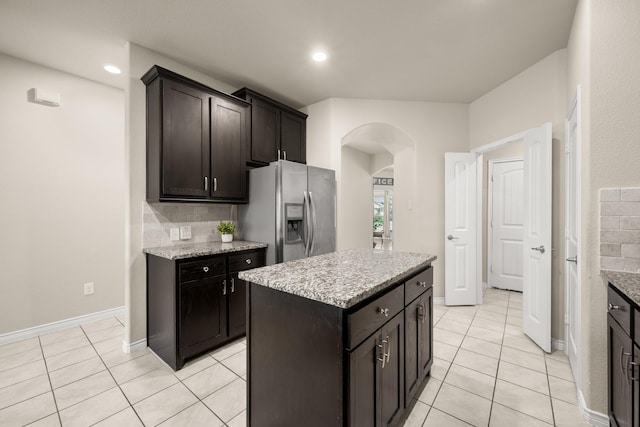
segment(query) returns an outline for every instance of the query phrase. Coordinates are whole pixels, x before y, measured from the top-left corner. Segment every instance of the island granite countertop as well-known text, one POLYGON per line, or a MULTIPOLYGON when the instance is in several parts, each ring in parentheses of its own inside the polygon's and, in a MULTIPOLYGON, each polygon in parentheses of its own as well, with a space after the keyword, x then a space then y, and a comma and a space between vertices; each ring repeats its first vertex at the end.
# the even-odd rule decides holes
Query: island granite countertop
POLYGON ((196 243, 162 247, 146 248, 142 249, 144 253, 153 255, 171 260, 181 259, 235 252, 262 248, 266 248, 268 245, 264 243, 244 241, 234 241, 229 243, 215 242, 196 243))
POLYGON ((342 308, 349 308, 382 290, 389 285, 406 278, 424 268, 437 258, 433 255, 375 249, 351 249, 250 270, 239 273, 240 279, 260 285, 331 305, 342 308))
POLYGON ((601 275, 606 281, 611 283, 619 290, 640 307, 640 273, 605 270, 601 270, 601 275))

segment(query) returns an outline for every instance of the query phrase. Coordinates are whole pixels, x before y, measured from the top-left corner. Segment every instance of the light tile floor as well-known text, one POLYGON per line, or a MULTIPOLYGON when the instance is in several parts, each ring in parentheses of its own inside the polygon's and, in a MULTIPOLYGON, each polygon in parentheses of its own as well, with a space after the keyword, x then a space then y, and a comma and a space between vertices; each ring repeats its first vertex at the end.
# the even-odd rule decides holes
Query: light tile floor
MULTIPOLYGON (((246 426, 246 341, 242 339, 197 359, 176 373, 147 350, 125 355, 121 349, 124 330, 122 319, 110 318, 0 347, 0 426, 185 426, 246 426)), ((422 426, 586 426, 578 412, 575 387, 567 359, 561 351, 546 355, 521 332, 521 294, 490 289, 485 292, 485 305, 474 307, 434 307, 434 361, 432 376, 405 423, 405 427, 422 426)))

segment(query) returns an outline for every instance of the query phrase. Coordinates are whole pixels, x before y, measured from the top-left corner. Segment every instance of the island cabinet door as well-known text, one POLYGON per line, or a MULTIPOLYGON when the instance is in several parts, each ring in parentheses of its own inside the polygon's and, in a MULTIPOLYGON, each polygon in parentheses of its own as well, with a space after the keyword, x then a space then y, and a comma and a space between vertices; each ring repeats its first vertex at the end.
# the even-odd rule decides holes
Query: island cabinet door
POLYGON ((218 342, 222 341, 227 338, 226 303, 227 284, 225 275, 220 275, 180 284, 180 292, 179 343, 180 353, 183 358, 187 358, 210 348, 218 342))
POLYGON ((629 378, 628 365, 628 358, 632 353, 632 339, 614 319, 611 315, 607 315, 608 331, 608 357, 609 361, 608 365, 609 371, 608 379, 609 393, 609 416, 611 425, 615 427, 626 427, 632 425, 632 385, 629 378))
POLYGON ((231 338, 244 335, 246 331, 246 290, 247 284, 245 281, 238 278, 238 273, 232 273, 230 276, 230 282, 228 292, 229 299, 228 312, 228 321, 229 337, 231 338))
POLYGON ((422 306, 423 308, 418 311, 420 346, 420 378, 423 379, 429 374, 433 361, 433 288, 429 288, 421 297, 422 306))
POLYGON ((426 292, 405 307, 405 387, 406 389, 405 400, 406 404, 414 397, 423 380, 429 373, 433 362, 432 351, 432 310, 433 291, 430 287, 426 292))
POLYGON ((404 411, 404 330, 403 315, 399 314, 386 324, 376 333, 367 339, 349 354, 350 375, 349 380, 349 425, 354 427, 358 426, 389 427, 396 426, 404 411))

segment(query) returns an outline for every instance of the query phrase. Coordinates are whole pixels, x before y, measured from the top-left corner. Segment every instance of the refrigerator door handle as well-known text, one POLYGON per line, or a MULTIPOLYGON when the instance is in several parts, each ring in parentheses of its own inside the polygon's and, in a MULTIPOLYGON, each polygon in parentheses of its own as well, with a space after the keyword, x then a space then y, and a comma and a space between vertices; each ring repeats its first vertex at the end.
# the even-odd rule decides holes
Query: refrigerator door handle
POLYGON ((315 204, 313 201, 312 191, 309 191, 309 203, 311 210, 310 214, 311 218, 311 228, 310 247, 308 256, 312 256, 314 249, 315 240, 316 218, 315 204))
POLYGON ((303 229, 304 233, 304 252, 305 256, 309 256, 310 231, 310 223, 309 219, 310 211, 310 205, 308 196, 307 191, 303 191, 304 199, 304 219, 303 217, 304 227, 303 229))

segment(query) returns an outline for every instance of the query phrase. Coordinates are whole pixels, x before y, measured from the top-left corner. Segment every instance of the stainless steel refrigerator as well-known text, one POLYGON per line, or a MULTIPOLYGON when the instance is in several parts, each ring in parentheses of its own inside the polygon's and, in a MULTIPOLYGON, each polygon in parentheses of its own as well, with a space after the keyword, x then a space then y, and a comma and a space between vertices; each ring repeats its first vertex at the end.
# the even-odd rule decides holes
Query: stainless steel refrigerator
POLYGON ((311 166, 289 161, 279 160, 267 166, 250 170, 249 180, 249 203, 238 207, 238 220, 241 227, 242 239, 267 243, 267 265, 328 253, 335 251, 336 213, 336 192, 335 171, 311 166))

